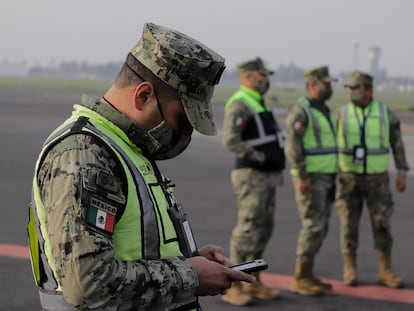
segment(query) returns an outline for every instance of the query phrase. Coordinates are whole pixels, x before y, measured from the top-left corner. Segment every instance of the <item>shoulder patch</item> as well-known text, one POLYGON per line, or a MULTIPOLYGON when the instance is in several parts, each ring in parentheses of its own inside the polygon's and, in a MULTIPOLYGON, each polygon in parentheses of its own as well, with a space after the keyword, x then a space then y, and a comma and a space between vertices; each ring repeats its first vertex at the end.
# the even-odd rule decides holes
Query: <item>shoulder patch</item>
POLYGON ((126 205, 126 199, 122 192, 121 182, 118 178, 108 171, 103 169, 99 169, 95 167, 90 167, 83 170, 82 179, 82 197, 81 199, 84 211, 84 220, 87 226, 104 232, 110 234, 114 232, 115 225, 122 215, 126 205))
POLYGON ((302 123, 298 121, 296 121, 293 125, 294 130, 297 132, 302 132, 305 127, 304 127, 303 123, 302 123))
POLYGON ((116 213, 118 209, 118 207, 108 202, 103 201, 103 200, 92 195, 89 205, 87 208, 86 222, 91 225, 105 231, 112 234, 114 230, 116 213))
POLYGON ((233 125, 237 127, 241 127, 240 128, 244 126, 245 122, 244 123, 243 117, 242 119, 239 115, 238 117, 235 117, 233 121, 233 125))

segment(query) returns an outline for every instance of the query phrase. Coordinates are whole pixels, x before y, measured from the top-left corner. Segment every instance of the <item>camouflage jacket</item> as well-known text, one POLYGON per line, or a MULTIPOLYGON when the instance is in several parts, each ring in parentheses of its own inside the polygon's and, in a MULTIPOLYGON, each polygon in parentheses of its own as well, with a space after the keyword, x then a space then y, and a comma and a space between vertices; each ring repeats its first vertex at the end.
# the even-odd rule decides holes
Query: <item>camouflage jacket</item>
MULTIPOLYGON (((197 275, 191 265, 181 257, 153 260, 120 261, 114 254, 111 236, 87 227, 79 192, 83 168, 100 168, 111 173, 114 179, 122 183, 123 170, 102 142, 88 135, 76 134, 67 137, 49 151, 38 171, 36 181, 39 187, 41 198, 46 210, 46 230, 55 263, 58 281, 66 300, 78 309, 98 310, 142 310, 153 309, 155 304, 162 305, 183 300, 193 296, 198 283, 197 275)), ((120 184, 120 195, 127 195, 125 185, 120 184)))
POLYGON ((265 160, 265 154, 262 152, 255 149, 244 141, 242 138, 242 134, 245 127, 248 122, 253 116, 254 113, 247 105, 240 101, 234 101, 229 107, 225 109, 223 127, 223 143, 226 148, 233 153, 236 157, 250 161, 259 163, 263 163, 265 160))

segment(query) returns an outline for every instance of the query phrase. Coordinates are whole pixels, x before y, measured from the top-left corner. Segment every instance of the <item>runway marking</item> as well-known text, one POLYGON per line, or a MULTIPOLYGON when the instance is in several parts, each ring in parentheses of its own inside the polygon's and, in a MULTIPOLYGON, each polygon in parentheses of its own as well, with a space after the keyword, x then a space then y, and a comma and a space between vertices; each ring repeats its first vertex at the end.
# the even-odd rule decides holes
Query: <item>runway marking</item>
MULTIPOLYGON (((403 288, 399 289, 388 288, 383 286, 369 285, 361 285, 353 287, 344 285, 341 281, 326 279, 323 280, 332 284, 333 288, 332 290, 327 292, 329 294, 344 296, 350 296, 360 298, 369 299, 390 301, 394 302, 414 304, 414 289, 403 288)), ((292 281, 292 276, 275 274, 261 273, 262 279, 265 284, 276 288, 288 290, 292 281)))
POLYGON ((9 244, 1 244, 0 242, 0 256, 4 256, 9 257, 24 259, 28 259, 30 258, 29 251, 28 247, 24 246, 15 245, 9 244))
MULTIPOLYGON (((343 285, 341 281, 326 279, 324 281, 333 284, 333 289, 326 293, 341 296, 349 296, 367 299, 382 300, 403 303, 414 304, 414 289, 405 289, 407 288, 397 289, 387 288, 382 286, 368 285, 363 285, 352 287, 343 285)), ((292 276, 278 274, 262 273, 261 276, 262 280, 266 285, 281 289, 288 290, 292 281, 292 276)), ((24 259, 29 259, 29 251, 28 247, 24 246, 0 243, 0 256, 24 259)))

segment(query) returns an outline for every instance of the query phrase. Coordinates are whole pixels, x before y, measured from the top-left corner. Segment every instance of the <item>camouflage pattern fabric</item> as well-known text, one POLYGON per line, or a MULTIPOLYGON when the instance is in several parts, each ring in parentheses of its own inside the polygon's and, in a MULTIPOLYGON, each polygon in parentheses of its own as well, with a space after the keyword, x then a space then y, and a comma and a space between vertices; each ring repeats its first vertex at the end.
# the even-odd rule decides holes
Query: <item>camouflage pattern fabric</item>
POLYGON ((231 151, 236 157, 245 159, 251 161, 260 163, 264 161, 265 157, 264 153, 256 150, 251 146, 242 140, 242 134, 244 127, 247 123, 249 119, 253 118, 253 111, 240 101, 232 103, 230 107, 225 110, 223 125, 223 143, 229 151, 231 151))
POLYGON ((273 222, 275 206, 276 186, 281 183, 281 173, 269 172, 264 172, 248 168, 232 170, 231 179, 237 202, 238 208, 238 216, 237 225, 233 230, 230 242, 230 259, 237 263, 254 260, 262 257, 266 245, 271 236, 273 228, 273 222))
POLYGON ((310 69, 304 72, 304 77, 305 81, 316 81, 331 82, 335 82, 339 80, 336 78, 334 78, 329 75, 329 68, 326 66, 320 66, 322 67, 314 68, 310 69))
POLYGON ((371 86, 372 86, 373 82, 373 77, 370 75, 356 70, 351 72, 347 82, 345 85, 345 87, 355 87, 360 85, 371 86))
POLYGON ((89 169, 103 169, 111 173, 113 179, 119 181, 120 174, 113 158, 102 144, 89 136, 78 134, 66 138, 49 152, 41 167, 37 178, 43 203, 47 210, 46 229, 50 242, 57 272, 58 281, 68 302, 80 309, 119 310, 146 310, 154 307, 154 303, 161 304, 169 304, 173 301, 179 301, 193 296, 198 283, 197 277, 190 264, 177 257, 159 260, 121 261, 114 257, 113 246, 109 235, 88 229, 85 225, 85 217, 80 195, 82 172, 89 169), (84 296, 88 298, 82 302, 76 298, 84 296))
POLYGON ((397 170, 399 175, 405 176, 409 168, 406 156, 404 144, 402 137, 401 131, 400 120, 398 116, 391 110, 388 109, 389 114, 390 126, 390 143, 393 155, 395 166, 397 170))
POLYGON ((298 168, 299 176, 305 178, 308 174, 306 170, 306 166, 305 157, 303 150, 303 137, 305 133, 308 123, 307 116, 305 111, 299 104, 295 104, 290 107, 287 117, 286 116, 287 135, 285 143, 285 150, 286 156, 289 161, 292 168, 298 168))
POLYGON ((312 261, 319 250, 328 232, 329 226, 329 222, 331 211, 335 198, 335 190, 336 174, 309 174, 312 188, 310 192, 304 195, 299 192, 296 186, 297 177, 293 177, 293 181, 295 186, 295 197, 300 218, 302 225, 298 238, 296 254, 303 261, 312 261))
POLYGON ((358 246, 359 224, 364 204, 366 203, 368 210, 372 228, 375 249, 379 251, 386 252, 390 251, 392 247, 392 238, 390 228, 390 219, 393 212, 393 204, 392 195, 390 191, 388 173, 381 174, 363 175, 348 173, 340 173, 339 178, 339 191, 337 201, 337 211, 340 218, 341 227, 340 228, 340 234, 341 248, 343 253, 357 250, 358 246))
POLYGON ((273 75, 274 71, 267 69, 264 64, 263 60, 259 57, 256 58, 252 60, 246 61, 238 65, 237 68, 239 72, 258 71, 263 74, 269 75, 273 75))
POLYGON ((224 58, 200 42, 186 35, 171 29, 150 23, 145 23, 142 36, 138 43, 132 48, 131 52, 133 56, 158 77, 178 92, 187 115, 190 122, 196 130, 205 135, 214 135, 216 132, 210 101, 214 90, 214 86, 218 83, 225 68, 224 63, 224 58))

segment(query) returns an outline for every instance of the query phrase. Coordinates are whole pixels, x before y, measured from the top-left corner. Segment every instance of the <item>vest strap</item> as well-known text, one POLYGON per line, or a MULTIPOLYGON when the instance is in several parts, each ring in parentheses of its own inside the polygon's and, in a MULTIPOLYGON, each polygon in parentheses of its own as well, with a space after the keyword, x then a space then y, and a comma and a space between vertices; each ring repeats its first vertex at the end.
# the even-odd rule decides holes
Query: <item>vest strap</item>
POLYGON ((317 148, 313 149, 308 149, 304 150, 304 154, 307 155, 320 155, 333 154, 337 154, 338 150, 337 148, 317 148))
MULTIPOLYGON (((385 148, 371 149, 367 149, 367 155, 377 155, 388 154, 389 152, 389 148, 383 147, 385 148)), ((346 155, 352 155, 354 154, 354 150, 353 149, 349 149, 341 148, 340 147, 339 152, 346 155)))
POLYGON ((273 142, 277 140, 277 136, 273 133, 267 136, 264 127, 263 121, 260 117, 258 113, 255 113, 253 114, 258 131, 258 138, 248 139, 244 141, 248 144, 248 145, 253 147, 262 145, 273 142))
POLYGON ((142 231, 143 236, 142 245, 142 252, 143 250, 142 258, 151 259, 160 259, 159 248, 160 242, 159 240, 158 227, 149 224, 157 223, 156 219, 155 210, 149 193, 148 192, 145 182, 139 171, 122 149, 109 137, 89 123, 84 128, 88 129, 88 130, 99 137, 105 137, 111 147, 117 151, 125 162, 133 175, 134 182, 138 190, 137 193, 140 193, 140 198, 141 202, 140 206, 142 210, 141 214, 143 218, 142 223, 144 227, 142 231))

